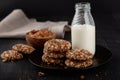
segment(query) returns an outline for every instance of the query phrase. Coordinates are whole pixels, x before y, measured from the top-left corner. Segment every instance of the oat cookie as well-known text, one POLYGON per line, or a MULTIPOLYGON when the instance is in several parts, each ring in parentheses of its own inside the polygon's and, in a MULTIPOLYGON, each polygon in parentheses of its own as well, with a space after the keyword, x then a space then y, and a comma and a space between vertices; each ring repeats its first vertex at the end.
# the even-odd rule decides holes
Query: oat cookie
POLYGON ((50 52, 52 53, 43 53, 46 55, 51 58, 59 58, 57 59, 65 57, 65 53, 54 53, 50 52))
POLYGON ((86 60, 94 58, 93 57, 93 56, 88 50, 82 49, 71 49, 73 50, 69 50, 66 54, 66 58, 74 60, 86 60))
POLYGON ((91 59, 83 61, 80 61, 67 59, 65 62, 66 66, 76 68, 85 68, 91 66, 93 64, 93 60, 91 59))
POLYGON ((43 51, 44 54, 51 58, 61 58, 65 57, 66 54, 64 52, 60 53, 62 52, 48 52, 45 48, 43 51))
POLYGON ((63 60, 59 59, 51 58, 44 54, 42 57, 42 61, 47 63, 48 64, 60 64, 64 62, 63 60))
POLYGON ((47 51, 55 52, 59 51, 60 52, 64 52, 68 51, 71 47, 71 43, 68 41, 61 39, 50 39, 52 40, 48 40, 44 45, 45 49, 49 50, 47 51))
POLYGON ((31 54, 35 49, 31 46, 23 44, 17 44, 13 45, 12 49, 24 54, 31 54))
POLYGON ((5 51, 0 55, 2 59, 3 62, 10 61, 18 60, 23 58, 23 55, 17 51, 13 50, 8 50, 6 51, 5 51))

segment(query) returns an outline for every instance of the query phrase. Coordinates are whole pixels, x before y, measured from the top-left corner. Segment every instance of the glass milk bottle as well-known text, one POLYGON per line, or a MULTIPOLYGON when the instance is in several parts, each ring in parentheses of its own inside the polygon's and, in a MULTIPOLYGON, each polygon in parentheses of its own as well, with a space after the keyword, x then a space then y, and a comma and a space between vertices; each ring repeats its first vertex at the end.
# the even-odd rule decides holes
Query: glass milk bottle
POLYGON ((89 51, 94 55, 95 53, 95 26, 93 18, 90 11, 90 3, 77 3, 75 6, 76 9, 74 17, 72 23, 71 27, 71 31, 72 49, 78 48, 79 49, 85 49, 89 51))

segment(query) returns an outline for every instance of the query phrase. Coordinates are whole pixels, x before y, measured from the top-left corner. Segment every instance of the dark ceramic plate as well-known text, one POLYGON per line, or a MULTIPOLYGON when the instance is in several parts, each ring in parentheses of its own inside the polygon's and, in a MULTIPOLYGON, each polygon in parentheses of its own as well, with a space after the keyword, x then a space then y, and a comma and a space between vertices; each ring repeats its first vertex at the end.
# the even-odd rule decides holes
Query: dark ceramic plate
POLYGON ((95 68, 101 66, 105 64, 111 60, 112 54, 108 49, 98 45, 96 47, 96 51, 95 55, 93 59, 94 62, 92 66, 82 69, 69 68, 65 69, 65 67, 56 65, 49 65, 43 62, 42 63, 41 57, 43 53, 42 54, 43 51, 42 50, 36 51, 33 52, 29 57, 29 61, 34 65, 39 67, 43 69, 56 70, 83 70, 95 68))

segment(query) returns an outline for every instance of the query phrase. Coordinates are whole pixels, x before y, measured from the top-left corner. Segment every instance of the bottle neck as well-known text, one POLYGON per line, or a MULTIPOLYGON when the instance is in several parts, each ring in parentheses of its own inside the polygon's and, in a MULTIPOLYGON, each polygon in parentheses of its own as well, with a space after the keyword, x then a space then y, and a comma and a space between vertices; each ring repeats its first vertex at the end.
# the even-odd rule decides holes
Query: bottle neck
POLYGON ((72 23, 72 25, 77 25, 75 24, 79 25, 80 24, 81 25, 86 24, 90 25, 94 25, 94 22, 90 11, 91 9, 90 10, 90 5, 91 4, 87 3, 82 4, 84 3, 79 3, 77 4, 76 5, 75 9, 75 13, 72 23))
POLYGON ((82 9, 76 8, 76 13, 87 13, 85 12, 90 13, 90 9, 82 9))
POLYGON ((94 22, 91 14, 90 9, 76 9, 75 15, 73 19, 72 25, 79 24, 77 25, 82 24, 87 24, 94 25, 94 22))
POLYGON ((80 12, 81 13, 86 12, 90 12, 91 6, 90 8, 90 3, 86 2, 80 2, 82 3, 77 3, 75 6, 76 12, 80 12))

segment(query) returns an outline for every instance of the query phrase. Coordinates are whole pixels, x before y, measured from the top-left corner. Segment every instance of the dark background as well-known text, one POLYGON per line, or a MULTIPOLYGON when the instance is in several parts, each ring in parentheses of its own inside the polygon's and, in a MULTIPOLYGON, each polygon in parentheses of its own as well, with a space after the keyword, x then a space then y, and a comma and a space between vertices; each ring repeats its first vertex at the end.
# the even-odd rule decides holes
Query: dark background
MULTIPOLYGON (((19 62, 13 63, 2 63, 0 60, 0 80, 9 80, 7 79, 16 80, 14 79, 18 80, 80 80, 79 76, 82 74, 83 74, 86 76, 86 80, 120 80, 120 1, 118 0, 0 0, 0 18, 1 20, 11 12, 12 10, 20 8, 21 9, 25 12, 28 17, 33 18, 37 18, 37 19, 42 21, 49 20, 58 21, 65 20, 69 21, 70 24, 74 14, 74 7, 75 3, 80 2, 86 1, 91 3, 91 12, 93 16, 96 25, 97 39, 97 44, 102 44, 103 46, 109 48, 112 53, 113 54, 111 62, 107 65, 92 71, 85 73, 81 73, 79 74, 77 73, 73 75, 69 76, 58 74, 48 74, 47 76, 43 77, 38 77, 37 74, 37 68, 29 63, 29 61, 25 60, 19 62), (100 75, 97 78, 96 74, 100 75)), ((5 50, 10 49, 13 44, 20 42, 25 42, 25 40, 19 39, 0 39, 0 53, 1 53, 5 50)))
POLYGON ((49 18, 49 17, 54 16, 66 16, 70 17, 74 15, 74 7, 75 3, 82 2, 86 2, 86 1, 91 3, 92 10, 92 14, 113 14, 120 13, 120 1, 118 0, 0 0, 0 17, 3 18, 13 10, 18 8, 23 9, 23 11, 28 15, 26 16, 33 17, 41 17, 45 16, 49 18))

